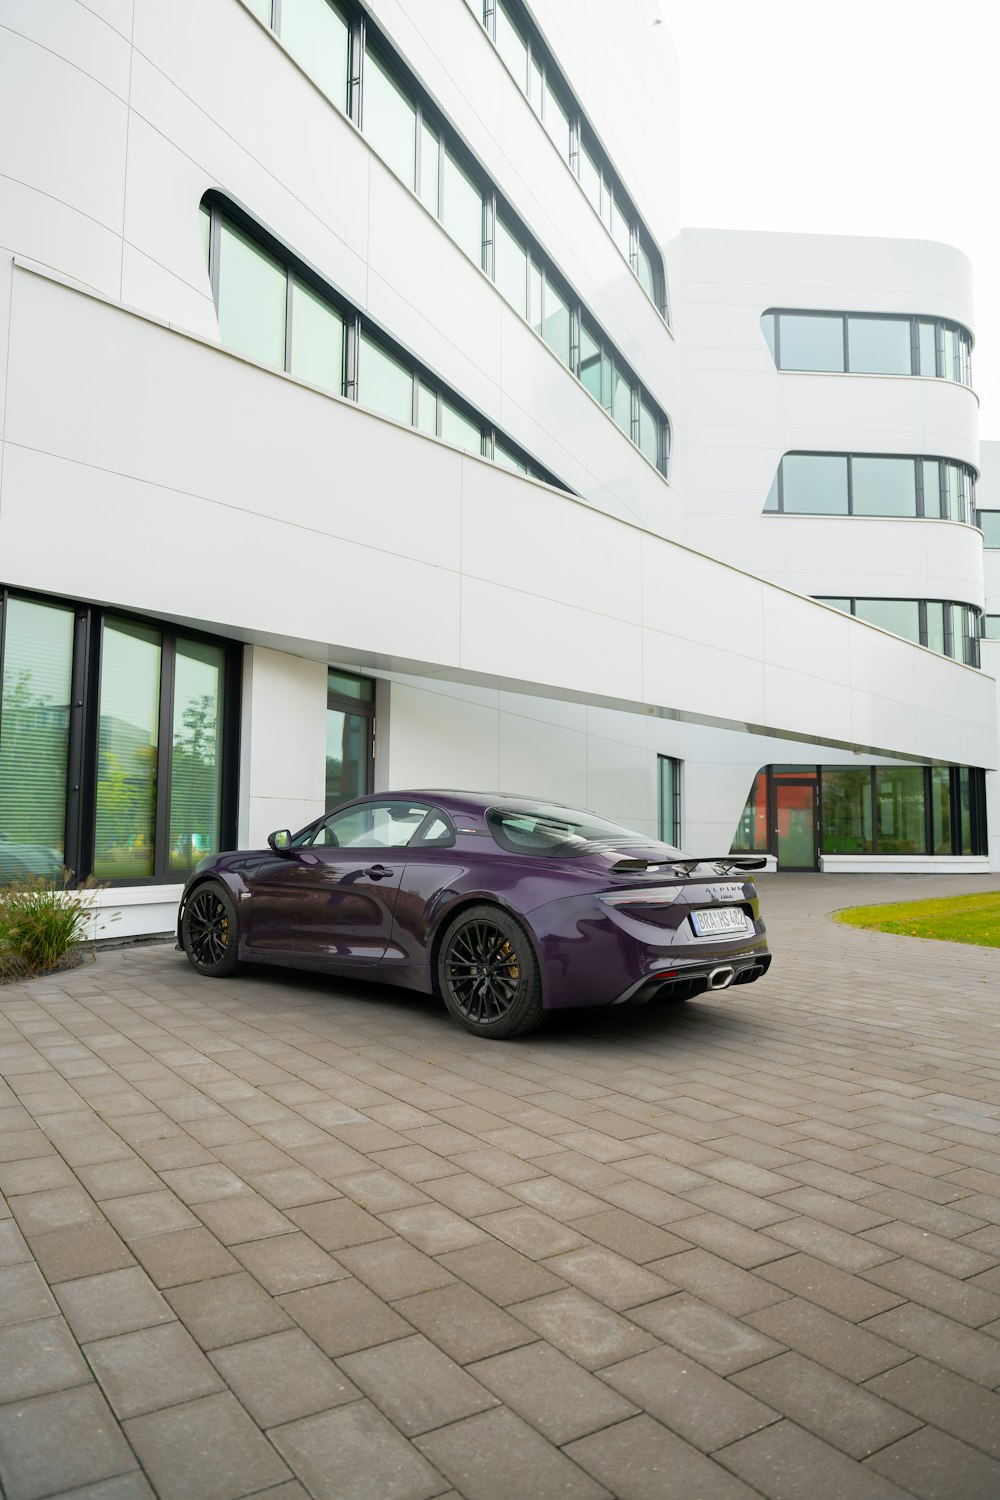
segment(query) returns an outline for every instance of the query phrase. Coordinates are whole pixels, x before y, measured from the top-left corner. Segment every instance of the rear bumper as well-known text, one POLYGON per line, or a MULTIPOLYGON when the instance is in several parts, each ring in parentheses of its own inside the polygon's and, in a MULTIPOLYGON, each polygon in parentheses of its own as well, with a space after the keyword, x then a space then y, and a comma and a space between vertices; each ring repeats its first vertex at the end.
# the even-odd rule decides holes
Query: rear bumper
POLYGON ((680 966, 661 975, 650 975, 636 981, 610 1003, 614 1005, 638 1006, 661 1000, 684 1000, 706 992, 716 993, 731 986, 751 983, 767 974, 773 955, 765 951, 745 956, 719 960, 706 964, 680 966))

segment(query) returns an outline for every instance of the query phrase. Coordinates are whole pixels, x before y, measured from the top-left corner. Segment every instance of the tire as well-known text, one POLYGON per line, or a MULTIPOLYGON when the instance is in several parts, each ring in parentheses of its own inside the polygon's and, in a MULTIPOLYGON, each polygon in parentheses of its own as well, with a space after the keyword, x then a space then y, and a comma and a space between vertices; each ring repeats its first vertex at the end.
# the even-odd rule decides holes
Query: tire
POLYGON ((234 900, 227 888, 215 880, 198 885, 187 901, 182 922, 182 937, 184 949, 190 963, 197 973, 205 977, 222 978, 232 975, 238 968, 238 919, 234 900))
POLYGON ((482 1038, 505 1039, 522 1035, 537 1028, 545 1018, 539 967, 531 941, 521 924, 499 907, 485 903, 463 910, 446 928, 437 956, 437 979, 439 990, 451 1017, 468 1031, 482 1038))

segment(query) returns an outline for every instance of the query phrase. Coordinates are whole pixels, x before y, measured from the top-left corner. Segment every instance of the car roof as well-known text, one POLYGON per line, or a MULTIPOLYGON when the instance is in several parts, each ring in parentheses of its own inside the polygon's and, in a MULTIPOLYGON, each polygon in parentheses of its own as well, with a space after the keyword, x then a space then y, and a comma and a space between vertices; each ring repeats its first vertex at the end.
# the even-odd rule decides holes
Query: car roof
POLYGON ((534 796, 529 794, 494 791, 471 791, 460 789, 421 788, 381 794, 385 796, 423 798, 433 799, 438 805, 483 811, 497 805, 539 806, 571 808, 571 804, 563 803, 547 796, 534 796))

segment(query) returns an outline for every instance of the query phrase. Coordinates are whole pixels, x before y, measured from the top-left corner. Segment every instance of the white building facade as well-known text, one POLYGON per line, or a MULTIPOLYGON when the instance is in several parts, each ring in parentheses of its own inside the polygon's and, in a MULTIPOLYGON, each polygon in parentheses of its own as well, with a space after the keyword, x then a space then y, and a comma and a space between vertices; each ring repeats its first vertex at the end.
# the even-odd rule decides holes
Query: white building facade
POLYGON ((68 866, 103 883, 121 935, 168 930, 184 874, 212 848, 252 845, 370 787, 491 786, 582 804, 702 853, 759 847, 785 868, 988 869, 985 773, 997 766, 997 698, 983 625, 986 602, 968 263, 939 244, 681 231, 677 219, 676 57, 653 4, 514 0, 88 0, 0 0, 0 667, 0 878, 68 866))

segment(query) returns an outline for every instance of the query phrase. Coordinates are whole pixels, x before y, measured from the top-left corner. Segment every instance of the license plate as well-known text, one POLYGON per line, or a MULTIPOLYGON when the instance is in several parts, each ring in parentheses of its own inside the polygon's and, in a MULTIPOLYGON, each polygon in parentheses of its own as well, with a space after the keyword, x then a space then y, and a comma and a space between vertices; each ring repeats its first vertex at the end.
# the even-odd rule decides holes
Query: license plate
POLYGON ((696 934, 700 936, 722 933, 745 932, 747 928, 747 920, 742 908, 718 908, 691 912, 691 919, 696 934))

